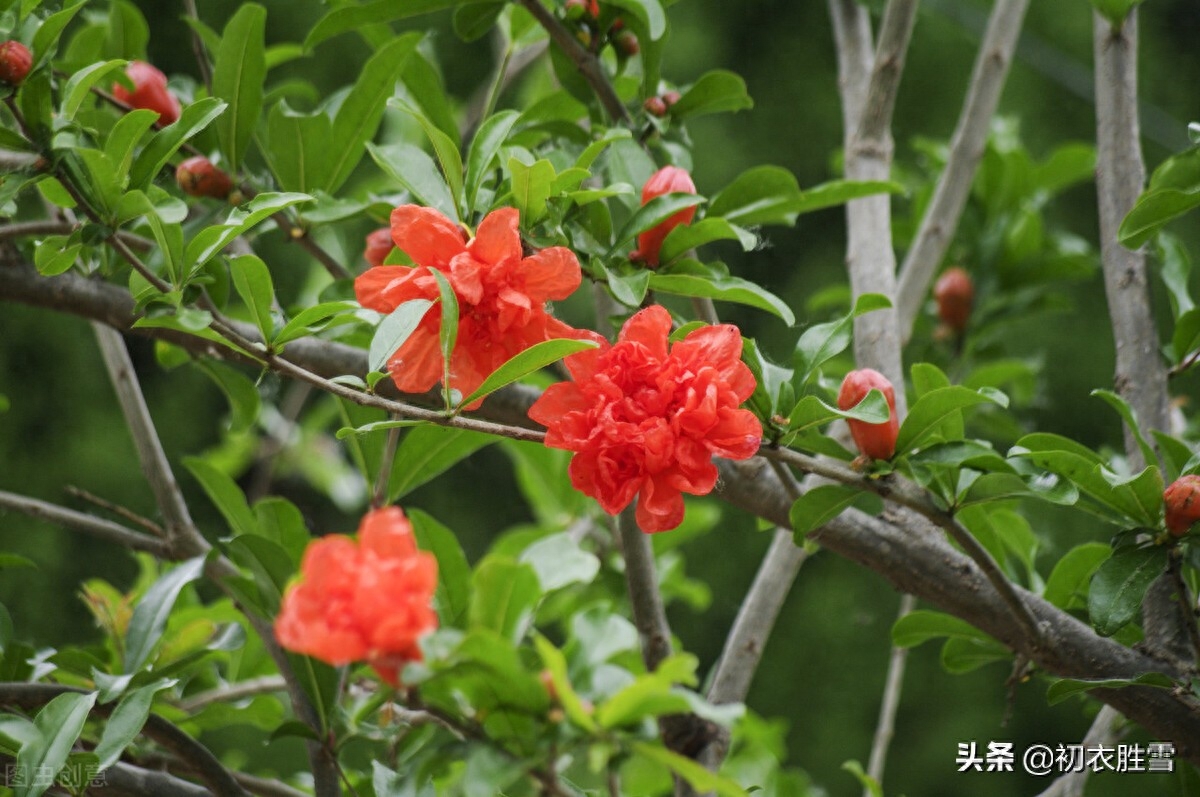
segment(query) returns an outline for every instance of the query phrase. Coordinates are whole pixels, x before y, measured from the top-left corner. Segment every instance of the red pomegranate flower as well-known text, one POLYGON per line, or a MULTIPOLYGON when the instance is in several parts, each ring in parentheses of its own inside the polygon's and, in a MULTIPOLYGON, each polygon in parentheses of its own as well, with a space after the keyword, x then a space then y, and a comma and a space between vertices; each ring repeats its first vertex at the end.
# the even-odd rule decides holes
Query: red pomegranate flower
MULTIPOLYGON (((654 227, 639 234, 638 239, 638 249, 631 254, 631 259, 643 262, 652 267, 659 266, 659 255, 663 241, 676 226, 691 224, 697 209, 693 206, 677 212, 654 227)), ((654 198, 671 193, 683 193, 696 194, 696 188, 688 172, 684 169, 673 166, 665 166, 649 178, 643 187, 642 198, 643 206, 654 198)))
POLYGON ((131 61, 126 69, 126 75, 135 86, 132 92, 119 83, 113 86, 113 97, 135 108, 152 110, 159 113, 158 123, 163 126, 171 124, 178 120, 181 110, 179 100, 168 90, 166 76, 158 69, 151 64, 141 61, 131 61))
POLYGON ((301 579, 286 590, 274 630, 282 647, 337 665, 365 659, 389 684, 397 685, 399 672, 406 662, 422 659, 417 640, 437 627, 437 616, 430 604, 437 584, 437 562, 431 554, 418 551, 409 521, 398 507, 390 507, 369 512, 362 520, 357 541, 342 535, 330 535, 310 544, 301 563, 301 579))
POLYGON ((743 343, 738 329, 731 325, 708 326, 695 330, 670 347, 671 316, 662 306, 652 306, 635 314, 624 326, 616 343, 568 357, 567 365, 575 381, 552 384, 530 409, 529 417, 547 427, 546 446, 577 452, 568 468, 574 487, 598 500, 604 510, 615 515, 638 496, 637 521, 644 532, 658 532, 676 528, 685 516, 682 492, 705 495, 714 487, 718 473, 711 456, 742 460, 757 453, 763 431, 752 412, 737 407, 753 393, 756 383, 749 369, 739 359, 743 343))
MULTIPOLYGON (((581 270, 574 253, 563 247, 550 247, 525 258, 518 230, 518 210, 504 207, 487 215, 480 224, 475 238, 467 242, 461 229, 437 210, 413 205, 396 207, 391 216, 391 239, 418 265, 373 267, 358 277, 354 283, 358 300, 365 307, 389 314, 405 301, 422 298, 436 301, 440 294, 431 267, 443 272, 454 289, 459 305, 459 327, 450 365, 450 386, 467 395, 503 363, 534 344, 553 338, 576 338, 583 334, 548 314, 544 302, 568 297, 581 283, 581 270)), ((399 390, 416 394, 430 389, 442 378, 443 362, 439 345, 440 307, 429 309, 418 328, 389 359, 387 369, 399 390)))

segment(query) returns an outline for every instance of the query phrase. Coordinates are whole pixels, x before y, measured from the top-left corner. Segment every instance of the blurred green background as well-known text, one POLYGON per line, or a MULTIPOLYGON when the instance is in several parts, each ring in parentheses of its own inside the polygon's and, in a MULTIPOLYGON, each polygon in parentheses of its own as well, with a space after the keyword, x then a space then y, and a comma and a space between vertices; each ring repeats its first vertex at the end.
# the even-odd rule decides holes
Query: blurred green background
MULTIPOLYGON (((836 177, 841 134, 834 48, 825 2, 688 0, 671 7, 671 42, 663 76, 684 85, 711 68, 729 68, 744 76, 756 106, 751 112, 700 118, 689 127, 697 155, 693 173, 700 193, 711 195, 748 167, 769 162, 788 167, 805 187, 836 177)), ((789 721, 789 760, 832 795, 859 794, 859 785, 840 765, 868 757, 898 597, 882 578, 824 552, 807 562, 781 616, 748 702, 761 713, 789 721)), ((0 488, 80 507, 63 489, 70 484, 152 516, 155 512, 86 322, 6 303, 0 307, 0 390, 13 404, 0 418, 0 488)), ((886 782, 888 795, 1033 795, 1045 784, 1019 774, 954 774, 957 742, 1072 743, 1082 738, 1095 707, 1072 700, 1047 708, 1040 680, 1007 689, 1008 667, 994 664, 964 677, 944 674, 934 643, 912 651, 886 782)), ((1099 273, 1053 286, 1070 308, 998 331, 995 350, 1044 363, 1019 414, 1027 424, 1096 446, 1121 444, 1116 417, 1087 393, 1112 382, 1112 348, 1099 273)), ((1085 0, 1031 3, 1024 38, 1000 106, 1034 161, 1066 142, 1092 140, 1091 11, 1085 0)), ((127 588, 136 571, 130 558, 98 543, 13 514, 0 514, 0 549, 31 557, 39 567, 0 573, 0 601, 10 609, 19 633, 45 646, 88 639, 91 620, 77 594, 80 581, 99 576, 127 588)), ((930 141, 945 141, 952 132, 990 3, 931 0, 922 4, 896 110, 897 172, 915 186, 932 169, 930 141)), ((1186 123, 1200 118, 1200 4, 1192 0, 1151 0, 1140 7, 1144 150, 1149 168, 1187 145, 1186 123)), ((734 273, 762 283, 794 304, 802 324, 828 319, 828 306, 810 301, 843 284, 844 215, 837 209, 802 217, 794 229, 770 228, 765 247, 752 253, 721 251, 734 273)), ((728 510, 718 529, 687 544, 688 574, 710 584, 713 601, 704 613, 676 604, 671 613, 674 630, 707 668, 713 662, 770 535, 756 531, 753 520, 728 510)), ((406 499, 456 529, 473 561, 504 528, 528 519, 503 452, 490 447, 406 499)), ((218 445, 227 404, 211 381, 190 364, 167 374, 157 363, 152 344, 134 338, 130 345, 171 462, 218 445)), ((458 42, 443 15, 418 19, 409 27, 428 26, 450 92, 463 103, 492 69, 488 47, 458 42)), ((147 56, 170 75, 196 75, 178 3, 140 0, 152 32, 147 56)), ((351 82, 367 53, 354 36, 342 36, 321 46, 313 59, 292 62, 287 71, 327 91, 351 82)), ((299 504, 317 532, 352 530, 357 509, 310 488, 299 469, 283 469, 275 488, 299 504)), ((1095 190, 1086 182, 1066 192, 1043 210, 1045 226, 1096 241, 1095 190)), ((1066 547, 1107 534, 1058 513, 1037 510, 1032 521, 1042 543, 1043 575, 1066 547)), ((300 40, 323 10, 319 4, 268 0, 268 44, 300 40)), ((720 308, 782 362, 799 332, 753 311, 720 308)), ((1145 774, 1096 777, 1088 794, 1176 794, 1171 779, 1145 774)), ((910 358, 951 363, 949 350, 930 340, 934 324, 927 311, 911 344, 910 358)), ((181 467, 180 478, 203 527, 218 535, 221 521, 181 467)), ((238 4, 232 0, 204 0, 200 15, 218 30, 238 4)), ((357 269, 362 227, 332 242, 357 269)), ((985 293, 1004 283, 988 263, 968 263, 985 293)), ((894 199, 898 232, 912 223, 913 196, 894 199)), ((1172 227, 1197 247, 1194 218, 1172 227)), ((340 474, 338 453, 308 452, 340 474)), ((1197 383, 1186 377, 1172 391, 1189 397, 1197 383)), ((266 394, 287 390, 267 377, 266 394)), ((1165 294, 1155 285, 1155 303, 1165 309, 1165 294)), ((280 244, 278 258, 298 257, 280 244)))

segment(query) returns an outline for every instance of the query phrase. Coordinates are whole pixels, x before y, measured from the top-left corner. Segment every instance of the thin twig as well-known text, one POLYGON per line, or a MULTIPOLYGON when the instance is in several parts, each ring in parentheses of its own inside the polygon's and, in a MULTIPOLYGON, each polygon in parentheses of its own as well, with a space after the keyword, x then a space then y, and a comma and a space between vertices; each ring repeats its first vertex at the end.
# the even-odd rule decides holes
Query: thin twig
POLYGON ((671 633, 659 589, 655 567, 653 550, 649 538, 638 526, 635 516, 635 504, 631 504, 617 516, 616 521, 624 555, 626 580, 635 624, 641 637, 643 659, 648 671, 654 671, 672 652, 671 633))
POLYGON ((628 122, 630 118, 627 110, 604 72, 603 67, 595 55, 587 50, 575 37, 539 0, 518 0, 521 6, 525 8, 546 31, 552 40, 573 63, 582 76, 586 80, 607 114, 613 121, 628 122))
POLYGON ((991 122, 1004 86, 1029 0, 997 0, 992 10, 976 59, 966 95, 951 142, 947 161, 912 244, 899 271, 897 301, 898 322, 903 340, 908 339, 932 277, 942 260, 958 226, 978 164, 982 158, 991 122))
POLYGON ((136 551, 143 551, 160 558, 167 558, 168 548, 163 540, 136 532, 113 522, 25 496, 0 490, 0 507, 16 510, 31 517, 45 520, 136 551))
MULTIPOLYGON (((196 62, 201 75, 201 81, 211 96, 212 90, 212 70, 208 54, 203 41, 197 30, 189 26, 192 46, 196 62)), ((186 17, 196 22, 200 22, 195 0, 183 0, 186 17)))
POLYGON ((160 538, 166 536, 165 530, 159 525, 125 507, 106 500, 87 491, 72 485, 67 485, 64 489, 70 495, 92 504, 120 517, 129 522, 142 528, 160 538))
POLYGON ((379 472, 377 476, 371 503, 372 508, 378 509, 386 503, 389 490, 389 485, 395 457, 400 438, 401 427, 393 427, 388 433, 381 459, 379 472))
MULTIPOLYGON (((1081 747, 1085 750, 1098 749, 1102 746, 1112 748, 1123 735, 1122 718, 1121 714, 1110 706, 1105 705, 1100 709, 1081 742, 1081 747)), ((1085 766, 1076 771, 1071 771, 1055 779, 1048 788, 1039 793, 1036 797, 1083 797, 1085 784, 1092 769, 1085 766)))
MULTIPOLYGON (((900 700, 908 651, 907 647, 893 646, 891 652, 879 714, 868 764, 867 775, 877 783, 882 783, 888 749, 894 733, 896 715, 900 700)), ((916 605, 915 597, 906 593, 901 599, 898 620, 903 618, 913 611, 916 605)), ((864 797, 871 797, 870 789, 864 789, 864 797)))
POLYGON ((264 676, 234 683, 199 693, 180 701, 179 708, 189 714, 194 714, 214 703, 231 702, 263 694, 286 691, 287 685, 284 678, 273 676, 264 676))
POLYGON ((122 336, 110 327, 94 322, 93 327, 108 374, 116 392, 136 449, 143 473, 155 497, 156 503, 163 517, 168 545, 178 558, 188 558, 206 553, 210 547, 198 533, 157 434, 122 336))
MULTIPOLYGON (((60 235, 69 235, 80 226, 66 221, 46 220, 24 222, 16 222, 0 226, 0 241, 29 236, 60 235)), ((154 244, 152 240, 130 233, 122 232, 117 235, 132 247, 142 251, 149 250, 154 244)))

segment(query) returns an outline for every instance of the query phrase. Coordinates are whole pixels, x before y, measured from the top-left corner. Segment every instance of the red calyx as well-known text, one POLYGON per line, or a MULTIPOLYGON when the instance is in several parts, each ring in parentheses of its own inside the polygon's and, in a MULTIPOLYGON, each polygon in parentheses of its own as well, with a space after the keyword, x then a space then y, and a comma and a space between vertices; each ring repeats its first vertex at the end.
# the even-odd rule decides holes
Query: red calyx
POLYGON ((872 369, 863 369, 849 372, 843 381, 838 397, 838 408, 848 410, 860 403, 873 388, 882 392, 888 404, 890 416, 886 422, 875 424, 853 419, 847 420, 853 439, 862 454, 873 459, 891 459, 894 454, 899 428, 899 421, 896 413, 894 389, 890 381, 880 373, 872 369))
POLYGON ((962 267, 952 267, 942 274, 935 284, 934 292, 939 317, 944 324, 956 332, 962 333, 967 327, 973 304, 974 292, 973 283, 968 273, 962 267))
POLYGON ((195 156, 182 162, 176 169, 176 181, 183 192, 191 196, 227 199, 232 191, 233 187, 232 181, 228 174, 218 168, 203 156, 195 156))
POLYGON ((1175 537, 1179 537, 1186 533, 1196 521, 1200 520, 1200 475, 1181 476, 1164 491, 1164 498, 1167 530, 1175 537))
POLYGON ((126 75, 134 85, 134 90, 130 91, 119 83, 113 86, 113 97, 135 108, 152 110, 159 113, 159 124, 166 126, 178 120, 181 110, 179 100, 168 90, 166 76, 153 65, 140 61, 133 61, 126 67, 126 75))
POLYGON ((24 81, 32 66, 32 55, 29 49, 23 44, 13 39, 0 43, 0 82, 6 83, 13 86, 18 86, 24 81))
POLYGON ((643 107, 646 112, 651 115, 660 118, 666 115, 667 111, 667 106, 663 98, 658 96, 651 96, 645 100, 643 107))

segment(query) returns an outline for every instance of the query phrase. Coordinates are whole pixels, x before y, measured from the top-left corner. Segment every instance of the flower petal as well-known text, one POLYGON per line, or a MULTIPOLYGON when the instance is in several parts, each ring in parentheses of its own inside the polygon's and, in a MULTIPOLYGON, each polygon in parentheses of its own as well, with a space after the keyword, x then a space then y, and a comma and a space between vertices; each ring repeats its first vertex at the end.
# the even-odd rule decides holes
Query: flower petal
POLYGON ((669 312, 660 305, 652 305, 633 315, 624 325, 618 338, 622 342, 637 342, 645 346, 653 356, 661 360, 666 358, 668 353, 667 339, 671 329, 671 320, 669 312))
POLYGON ((518 229, 519 223, 519 210, 507 207, 489 213, 480 224, 476 232, 476 237, 469 245, 469 250, 474 257, 485 264, 496 265, 508 260, 519 260, 523 253, 518 229))
POLYGON ((419 265, 446 269, 453 257, 466 249, 463 231, 443 214, 434 209, 415 205, 404 205, 393 209, 391 217, 392 236, 397 246, 419 265))
POLYGON ((526 293, 536 302, 565 299, 580 286, 582 278, 579 262, 574 253, 565 247, 550 247, 522 260, 520 266, 520 273, 526 293))
POLYGON ((384 313, 391 313, 403 302, 413 298, 424 298, 423 291, 418 283, 418 278, 425 270, 402 266, 377 266, 369 269, 357 277, 354 284, 357 300, 365 308, 384 313))
POLYGON ((437 316, 437 308, 431 308, 430 312, 414 332, 396 352, 387 361, 387 370, 398 390, 405 393, 424 393, 433 387, 442 378, 443 362, 437 328, 441 318, 437 316), (429 324, 430 314, 432 314, 434 323, 429 324))

